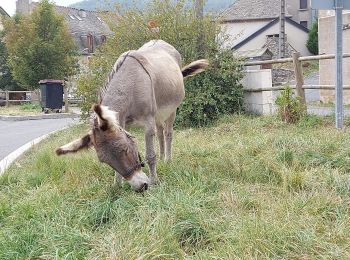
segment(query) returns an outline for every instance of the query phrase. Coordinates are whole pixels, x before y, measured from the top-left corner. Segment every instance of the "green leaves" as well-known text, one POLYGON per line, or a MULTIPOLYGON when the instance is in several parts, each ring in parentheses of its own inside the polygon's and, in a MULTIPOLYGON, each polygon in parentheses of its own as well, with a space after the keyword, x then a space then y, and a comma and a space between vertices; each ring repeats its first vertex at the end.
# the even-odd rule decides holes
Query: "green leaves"
POLYGON ((77 61, 76 59, 75 44, 72 37, 69 32, 63 18, 55 13, 52 4, 47 0, 42 0, 38 6, 30 16, 18 17, 5 23, 5 31, 6 35, 5 40, 9 55, 9 62, 15 80, 19 82, 21 86, 27 89, 34 89, 38 87, 38 81, 47 78, 62 79, 74 75, 77 61))
POLYGON ((275 102, 278 107, 278 111, 280 116, 282 120, 288 123, 295 123, 299 121, 306 113, 306 107, 301 102, 300 97, 295 97, 291 88, 290 87, 286 87, 277 98, 275 102))
POLYGON ((308 35, 307 46, 308 49, 312 54, 317 55, 319 51, 318 50, 318 24, 317 20, 313 23, 308 35))

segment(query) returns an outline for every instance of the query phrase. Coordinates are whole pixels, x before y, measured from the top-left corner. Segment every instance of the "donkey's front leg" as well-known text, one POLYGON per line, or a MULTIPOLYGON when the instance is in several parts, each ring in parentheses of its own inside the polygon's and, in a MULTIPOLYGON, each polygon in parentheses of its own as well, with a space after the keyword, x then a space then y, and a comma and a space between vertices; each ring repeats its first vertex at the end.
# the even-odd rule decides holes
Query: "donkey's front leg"
POLYGON ((157 133, 159 144, 160 155, 160 159, 163 160, 164 158, 165 151, 165 147, 164 130, 164 126, 161 124, 157 124, 157 133))
POLYGON ((158 180, 157 176, 156 167, 156 155, 154 147, 155 127, 156 129, 155 121, 156 120, 152 119, 150 120, 149 120, 145 127, 145 137, 146 159, 149 166, 150 172, 150 176, 151 184, 155 184, 158 180))

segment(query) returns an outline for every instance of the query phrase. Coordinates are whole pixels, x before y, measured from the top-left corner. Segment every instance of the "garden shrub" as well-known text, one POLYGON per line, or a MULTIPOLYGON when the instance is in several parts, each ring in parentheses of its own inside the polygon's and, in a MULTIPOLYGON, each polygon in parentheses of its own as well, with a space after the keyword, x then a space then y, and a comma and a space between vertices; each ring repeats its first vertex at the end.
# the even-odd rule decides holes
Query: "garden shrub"
POLYGON ((299 121, 306 113, 306 109, 304 104, 302 104, 300 97, 296 97, 293 93, 293 91, 290 87, 286 87, 281 93, 281 95, 277 97, 276 102, 277 107, 278 105, 278 113, 282 120, 288 123, 295 123, 299 121))
POLYGON ((307 46, 308 50, 313 54, 316 55, 319 53, 318 46, 318 22, 316 19, 315 23, 314 21, 308 35, 307 46))

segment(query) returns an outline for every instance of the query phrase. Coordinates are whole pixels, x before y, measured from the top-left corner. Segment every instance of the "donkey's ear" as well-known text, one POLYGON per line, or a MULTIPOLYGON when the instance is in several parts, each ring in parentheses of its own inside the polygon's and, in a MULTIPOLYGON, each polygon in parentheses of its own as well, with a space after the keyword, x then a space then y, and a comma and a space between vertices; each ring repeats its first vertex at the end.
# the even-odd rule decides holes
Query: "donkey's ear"
POLYGON ((88 148, 92 145, 91 138, 90 134, 88 134, 84 136, 83 137, 65 145, 60 147, 61 148, 56 149, 56 153, 57 155, 61 155, 69 153, 74 153, 79 151, 79 150, 88 148))
POLYGON ((95 104, 92 106, 92 110, 96 113, 98 120, 98 125, 100 129, 104 131, 111 128, 118 126, 118 113, 109 109, 108 107, 97 104, 95 104))

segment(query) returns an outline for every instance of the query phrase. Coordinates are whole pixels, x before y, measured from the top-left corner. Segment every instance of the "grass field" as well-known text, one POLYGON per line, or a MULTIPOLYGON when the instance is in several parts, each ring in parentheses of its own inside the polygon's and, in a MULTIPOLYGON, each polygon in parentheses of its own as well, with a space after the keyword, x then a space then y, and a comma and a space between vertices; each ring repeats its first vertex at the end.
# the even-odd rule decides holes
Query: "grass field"
POLYGON ((31 115, 35 115, 42 114, 42 111, 40 105, 38 105, 27 103, 29 104, 16 105, 12 105, 8 107, 0 107, 0 115, 20 116, 22 115, 24 116, 31 115))
MULTIPOLYGON (((142 194, 133 192, 127 184, 118 189, 113 187, 113 170, 99 163, 93 151, 58 158, 54 154, 54 149, 86 131, 84 126, 75 127, 55 135, 30 152, 16 165, 0 178, 0 259, 175 259, 183 258, 196 259, 321 259, 350 259, 350 136, 348 130, 340 131, 335 130, 330 119, 309 118, 294 126, 287 125, 272 117, 231 116, 223 118, 214 126, 209 128, 176 130, 174 144, 174 159, 172 163, 159 163, 158 170, 161 183, 142 194)), ((141 133, 136 133, 139 144, 143 146, 141 133)))

